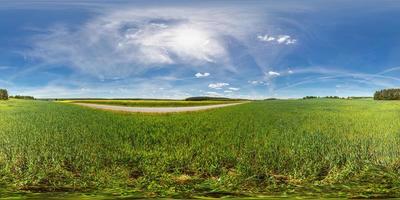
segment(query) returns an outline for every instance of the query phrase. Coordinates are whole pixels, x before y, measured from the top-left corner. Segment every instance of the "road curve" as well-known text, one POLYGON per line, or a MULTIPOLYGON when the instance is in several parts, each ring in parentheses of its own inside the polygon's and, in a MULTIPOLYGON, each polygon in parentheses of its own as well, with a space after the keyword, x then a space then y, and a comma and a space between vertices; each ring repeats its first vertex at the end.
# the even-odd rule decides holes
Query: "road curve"
POLYGON ((185 107, 136 107, 122 106, 106 105, 102 104, 82 103, 75 103, 73 104, 99 109, 117 111, 129 112, 148 113, 164 113, 183 112, 187 112, 204 110, 223 107, 232 106, 242 104, 247 102, 241 102, 239 103, 220 104, 216 105, 197 106, 185 107))

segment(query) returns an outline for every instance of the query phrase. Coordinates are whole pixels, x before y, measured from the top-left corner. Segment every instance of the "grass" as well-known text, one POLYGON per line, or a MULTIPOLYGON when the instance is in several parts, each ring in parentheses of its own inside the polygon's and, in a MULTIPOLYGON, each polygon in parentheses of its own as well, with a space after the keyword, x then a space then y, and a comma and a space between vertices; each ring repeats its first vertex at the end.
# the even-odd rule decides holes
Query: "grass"
POLYGON ((194 101, 174 100, 68 100, 62 102, 75 103, 87 103, 98 104, 113 105, 117 105, 135 107, 178 107, 199 106, 214 105, 232 103, 237 103, 241 101, 239 101, 231 100, 233 101, 228 100, 218 101, 209 100, 205 101, 194 101))
POLYGON ((229 195, 297 195, 335 197, 400 197, 400 102, 390 101, 320 99, 316 100, 290 100, 260 101, 202 112, 157 115, 116 113, 60 103, 22 100, 12 100, 0 103, 0 186, 11 192, 31 191, 36 192, 59 192, 72 191, 109 193, 123 195, 134 195, 138 193, 148 196, 191 197, 199 195, 215 197, 229 195))

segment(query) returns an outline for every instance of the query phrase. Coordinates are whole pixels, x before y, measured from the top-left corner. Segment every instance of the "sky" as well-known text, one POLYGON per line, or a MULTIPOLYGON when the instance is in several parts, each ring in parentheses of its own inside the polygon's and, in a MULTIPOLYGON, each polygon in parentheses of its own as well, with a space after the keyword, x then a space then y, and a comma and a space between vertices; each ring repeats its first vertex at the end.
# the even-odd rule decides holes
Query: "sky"
POLYGON ((30 95, 40 98, 165 98, 178 99, 193 96, 217 96, 258 99, 269 98, 296 98, 306 96, 372 96, 373 92, 380 89, 400 87, 400 19, 400 1, 378 0, 330 1, 296 0, 196 1, 160 0, 156 1, 55 1, 3 0, 0 4, 0 88, 7 88, 11 95, 30 95))

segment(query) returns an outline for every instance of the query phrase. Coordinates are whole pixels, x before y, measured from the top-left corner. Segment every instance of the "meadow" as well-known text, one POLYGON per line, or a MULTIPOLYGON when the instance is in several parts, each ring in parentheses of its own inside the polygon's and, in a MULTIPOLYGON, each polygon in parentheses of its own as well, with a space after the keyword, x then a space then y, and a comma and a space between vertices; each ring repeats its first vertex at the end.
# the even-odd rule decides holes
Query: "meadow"
POLYGON ((259 101, 207 111, 156 115, 152 114, 118 113, 93 109, 64 103, 13 99, 0 102, 0 187, 0 196, 26 194, 30 192, 74 192, 108 194, 119 196, 140 195, 148 197, 169 197, 272 196, 286 196, 349 197, 354 198, 373 197, 400 197, 400 101, 348 100, 324 99, 259 101))
POLYGON ((94 104, 115 105, 123 106, 136 107, 180 107, 199 106, 214 105, 241 102, 237 100, 216 100, 196 101, 174 100, 66 100, 61 102, 72 103, 90 103, 94 104))

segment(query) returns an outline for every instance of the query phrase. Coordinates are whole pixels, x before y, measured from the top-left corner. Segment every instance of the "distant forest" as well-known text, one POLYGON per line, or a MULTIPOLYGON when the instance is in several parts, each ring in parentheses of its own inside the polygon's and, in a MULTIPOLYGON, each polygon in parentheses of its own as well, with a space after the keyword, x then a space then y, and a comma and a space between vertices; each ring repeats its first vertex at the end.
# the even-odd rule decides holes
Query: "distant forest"
POLYGON ((382 89, 384 90, 376 91, 374 95, 374 100, 400 100, 400 89, 382 89))

